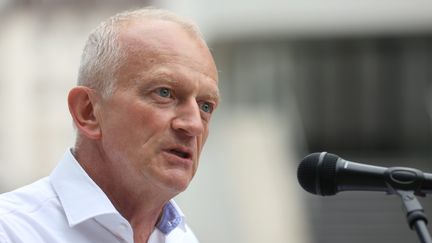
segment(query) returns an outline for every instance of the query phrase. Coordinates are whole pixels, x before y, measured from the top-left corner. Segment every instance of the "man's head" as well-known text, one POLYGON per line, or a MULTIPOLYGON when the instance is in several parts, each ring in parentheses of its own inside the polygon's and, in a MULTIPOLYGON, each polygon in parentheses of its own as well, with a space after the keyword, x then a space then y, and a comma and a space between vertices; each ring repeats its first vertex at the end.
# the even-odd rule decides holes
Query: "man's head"
POLYGON ((79 77, 79 86, 71 90, 69 97, 69 107, 78 132, 76 151, 79 160, 87 170, 104 175, 109 180, 116 180, 117 186, 137 194, 150 188, 173 195, 185 189, 196 172, 200 153, 207 137, 210 118, 219 101, 217 82, 217 71, 212 57, 206 45, 193 25, 172 14, 160 10, 146 9, 117 15, 104 23, 90 37, 84 51, 79 77))
POLYGON ((125 60, 126 51, 119 41, 119 34, 123 27, 134 20, 143 19, 157 19, 170 21, 178 24, 186 31, 197 38, 203 40, 198 28, 191 20, 177 15, 171 12, 162 9, 145 8, 137 10, 121 12, 104 21, 98 26, 93 31, 89 36, 85 45, 81 58, 81 62, 78 74, 78 85, 90 87, 101 91, 103 95, 110 95, 115 88, 116 82, 115 74, 121 64, 125 60))

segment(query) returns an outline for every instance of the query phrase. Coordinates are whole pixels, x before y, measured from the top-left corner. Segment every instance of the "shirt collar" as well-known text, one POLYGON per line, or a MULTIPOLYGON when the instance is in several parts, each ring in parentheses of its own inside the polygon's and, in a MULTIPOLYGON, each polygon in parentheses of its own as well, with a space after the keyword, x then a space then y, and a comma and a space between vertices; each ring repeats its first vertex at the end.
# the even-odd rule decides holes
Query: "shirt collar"
POLYGON ((161 218, 159 222, 156 226, 162 233, 166 235, 168 234, 177 227, 179 227, 185 231, 186 229, 184 219, 184 215, 183 213, 174 201, 175 200, 171 200, 164 206, 161 218))
POLYGON ((68 222, 71 227, 76 225, 88 219, 105 214, 119 214, 106 195, 94 181, 90 178, 71 153, 71 149, 68 149, 59 163, 50 176, 50 181, 60 200, 65 212, 68 222))
MULTIPOLYGON (((72 154, 71 149, 68 149, 65 153, 57 166, 50 175, 50 180, 53 187, 56 192, 63 207, 69 224, 72 227, 82 222, 100 215, 116 214, 121 216, 106 195, 100 188, 88 175, 80 165, 72 154)), ((173 199, 164 206, 161 219, 155 227, 166 235, 177 227, 185 231, 187 230, 185 222, 185 216, 173 199)))

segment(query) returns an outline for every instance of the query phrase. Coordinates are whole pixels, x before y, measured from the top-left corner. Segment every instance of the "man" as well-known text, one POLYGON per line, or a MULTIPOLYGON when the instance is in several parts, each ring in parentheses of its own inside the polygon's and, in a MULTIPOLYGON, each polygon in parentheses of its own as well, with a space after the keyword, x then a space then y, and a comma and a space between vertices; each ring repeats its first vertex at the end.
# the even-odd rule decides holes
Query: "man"
POLYGON ((70 91, 68 98, 69 109, 77 131, 75 148, 69 149, 51 175, 32 184, 0 196, 0 243, 19 242, 136 242, 176 242, 193 243, 198 241, 184 221, 184 217, 172 198, 186 189, 197 169, 200 153, 207 137, 211 115, 218 104, 217 70, 208 48, 193 24, 169 12, 153 9, 143 9, 116 15, 103 23, 90 35, 83 53, 77 86, 70 91))

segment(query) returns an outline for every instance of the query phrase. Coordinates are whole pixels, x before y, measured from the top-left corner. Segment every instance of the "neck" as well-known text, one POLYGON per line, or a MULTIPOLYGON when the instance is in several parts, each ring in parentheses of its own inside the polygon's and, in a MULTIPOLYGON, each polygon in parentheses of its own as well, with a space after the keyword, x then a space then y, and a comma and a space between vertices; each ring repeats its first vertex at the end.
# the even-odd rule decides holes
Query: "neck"
POLYGON ((113 163, 103 158, 105 157, 101 150, 97 149, 87 149, 92 146, 79 146, 78 143, 74 151, 74 156, 89 176, 103 191, 117 210, 131 225, 134 233, 134 243, 146 243, 150 235, 154 229, 161 215, 163 207, 171 198, 175 196, 170 193, 166 193, 150 183, 143 183, 139 185, 135 185, 128 180, 125 180, 120 169, 107 163, 113 163))
POLYGON ((146 194, 146 196, 140 196, 124 193, 126 192, 121 193, 114 191, 106 190, 102 189, 107 195, 110 200, 118 211, 130 224, 133 230, 135 243, 146 243, 150 235, 153 231, 159 220, 162 214, 163 207, 168 201, 153 193, 146 194), (148 196, 153 195, 155 196, 148 196))

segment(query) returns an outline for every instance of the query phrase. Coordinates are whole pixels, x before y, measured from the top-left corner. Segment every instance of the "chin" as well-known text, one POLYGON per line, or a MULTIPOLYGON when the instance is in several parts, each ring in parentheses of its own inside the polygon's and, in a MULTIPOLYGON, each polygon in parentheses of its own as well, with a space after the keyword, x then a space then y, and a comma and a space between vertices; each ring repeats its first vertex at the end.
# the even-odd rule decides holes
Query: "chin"
POLYGON ((180 175, 171 175, 169 178, 167 183, 166 186, 170 188, 179 193, 185 191, 189 185, 191 181, 191 180, 190 176, 187 177, 183 175, 179 176, 180 175))

